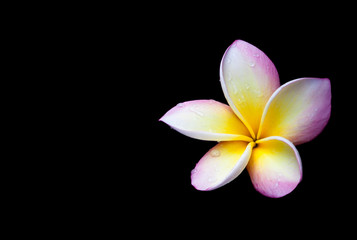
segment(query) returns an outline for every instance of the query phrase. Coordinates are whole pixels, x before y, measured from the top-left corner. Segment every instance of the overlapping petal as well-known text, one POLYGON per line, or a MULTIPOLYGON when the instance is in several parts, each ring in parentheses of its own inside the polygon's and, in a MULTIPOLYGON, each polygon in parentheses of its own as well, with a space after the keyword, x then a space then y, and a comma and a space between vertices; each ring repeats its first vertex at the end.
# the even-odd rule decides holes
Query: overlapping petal
POLYGON ((302 178, 302 167, 300 157, 298 152, 294 145, 288 140, 281 137, 275 136, 263 139, 257 141, 257 146, 253 150, 250 161, 247 166, 248 171, 253 184, 256 190, 262 194, 269 197, 276 198, 284 196, 294 190, 302 178))
POLYGON ((198 139, 205 140, 219 141, 236 140, 251 141, 250 135, 247 129, 228 105, 212 100, 197 100, 181 103, 179 104, 167 112, 160 120, 164 122, 179 132, 187 136, 198 139))
POLYGON ((272 94, 280 85, 277 71, 274 65, 268 57, 260 50, 254 46, 242 40, 237 40, 227 49, 221 61, 220 72, 221 84, 226 98, 229 104, 237 115, 247 127, 254 139, 257 134, 262 113, 267 102, 272 94))
POLYGON ((203 191, 213 190, 222 186, 228 183, 234 179, 243 171, 247 164, 249 160, 254 143, 249 143, 241 141, 230 141, 228 142, 221 142, 211 149, 208 152, 197 164, 191 173, 191 182, 194 187, 199 190, 205 190, 203 191))
POLYGON ((331 110, 331 88, 329 79, 311 78, 301 78, 287 83, 281 86, 272 96, 267 104, 263 114, 262 121, 258 135, 258 138, 263 138, 271 136, 280 136, 285 138, 297 145, 311 140, 319 134, 326 125, 329 119, 331 110))

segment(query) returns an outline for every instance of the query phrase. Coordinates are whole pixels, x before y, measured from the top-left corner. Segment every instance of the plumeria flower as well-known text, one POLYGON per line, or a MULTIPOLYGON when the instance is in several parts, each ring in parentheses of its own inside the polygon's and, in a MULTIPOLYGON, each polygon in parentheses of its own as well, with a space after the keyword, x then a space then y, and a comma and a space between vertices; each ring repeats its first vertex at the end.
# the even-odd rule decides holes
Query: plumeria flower
POLYGON ((263 52, 254 46, 242 40, 237 40, 226 50, 220 65, 220 81, 228 105, 212 100, 197 100, 180 103, 167 112, 160 120, 184 135, 201 140, 218 141, 218 144, 208 151, 196 165, 191 174, 191 183, 198 190, 213 190, 223 186, 237 177, 246 167, 254 187, 257 191, 266 196, 274 198, 282 197, 294 190, 302 178, 302 166, 299 154, 295 146, 310 141, 318 135, 326 125, 330 117, 331 107, 331 91, 330 80, 326 78, 302 78, 294 80, 280 86, 278 73, 273 63, 263 52))

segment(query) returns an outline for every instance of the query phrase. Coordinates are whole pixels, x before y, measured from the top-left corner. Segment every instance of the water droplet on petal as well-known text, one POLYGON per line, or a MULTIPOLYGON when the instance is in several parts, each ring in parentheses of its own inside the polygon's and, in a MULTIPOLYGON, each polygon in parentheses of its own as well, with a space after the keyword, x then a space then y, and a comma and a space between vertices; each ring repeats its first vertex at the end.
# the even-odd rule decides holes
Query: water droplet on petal
POLYGON ((246 100, 245 99, 244 95, 240 95, 240 98, 238 98, 238 103, 242 103, 246 100))
POLYGON ((238 91, 236 86, 234 85, 236 84, 232 84, 233 92, 235 95, 237 92, 238 91))
POLYGON ((282 174, 280 173, 278 173, 278 175, 276 179, 276 181, 274 185, 274 188, 277 189, 279 187, 281 179, 282 179, 282 174))
POLYGON ((216 178, 214 177, 209 177, 208 179, 208 183, 209 181, 211 183, 216 181, 216 178))
POLYGON ((227 77, 229 77, 227 79, 229 82, 232 81, 232 74, 230 73, 229 72, 227 77))
POLYGON ((250 67, 255 67, 255 62, 252 62, 250 63, 249 64, 250 67))
POLYGON ((193 112, 197 115, 202 117, 203 116, 205 115, 200 111, 195 108, 196 107, 191 107, 189 110, 193 112))
POLYGON ((210 155, 213 157, 219 157, 221 154, 219 150, 217 149, 213 149, 212 151, 211 149, 210 155))

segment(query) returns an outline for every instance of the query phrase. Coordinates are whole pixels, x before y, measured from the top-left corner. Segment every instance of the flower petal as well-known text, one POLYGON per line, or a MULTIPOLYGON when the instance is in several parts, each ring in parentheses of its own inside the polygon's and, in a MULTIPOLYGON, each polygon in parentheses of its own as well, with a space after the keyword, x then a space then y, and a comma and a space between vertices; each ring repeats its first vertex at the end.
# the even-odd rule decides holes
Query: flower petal
POLYGON ((191 171, 191 180, 192 184, 197 190, 201 190, 205 191, 212 190, 216 189, 228 183, 234 179, 243 171, 247 164, 249 160, 254 142, 250 143, 239 141, 232 141, 228 142, 221 142, 211 149, 209 151, 197 164, 195 168, 191 171))
POLYGON ((301 78, 287 83, 281 86, 272 96, 267 104, 263 114, 261 126, 258 135, 259 138, 264 138, 270 136, 281 136, 291 141, 296 145, 310 141, 320 133, 326 125, 330 117, 331 109, 331 88, 329 79, 309 78, 301 78))
POLYGON ((276 198, 284 196, 296 188, 302 177, 302 169, 301 160, 298 152, 294 145, 289 141, 281 137, 274 136, 274 137, 265 138, 257 141, 257 147, 253 149, 252 155, 247 167, 251 179, 255 189, 264 195, 269 197, 276 198))
POLYGON ((185 135, 196 139, 217 141, 236 140, 252 141, 248 131, 243 124, 228 105, 212 100, 196 100, 182 103, 179 104, 167 112, 160 120, 171 126, 172 128, 185 135))
POLYGON ((253 137, 257 134, 262 113, 267 102, 275 90, 280 86, 278 73, 274 65, 268 57, 260 50, 254 46, 246 42, 239 40, 237 40, 227 49, 221 61, 220 72, 221 84, 226 98, 229 104, 237 115, 247 127, 253 137))

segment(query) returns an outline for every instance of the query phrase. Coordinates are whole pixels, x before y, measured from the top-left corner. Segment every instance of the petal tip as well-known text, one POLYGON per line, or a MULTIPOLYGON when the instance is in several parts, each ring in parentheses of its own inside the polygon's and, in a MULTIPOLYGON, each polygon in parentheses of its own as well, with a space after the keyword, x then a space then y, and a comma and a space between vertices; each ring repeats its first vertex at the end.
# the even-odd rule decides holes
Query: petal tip
POLYGON ((243 45, 252 45, 250 44, 249 43, 245 41, 240 39, 236 39, 233 43, 232 45, 238 46, 243 45))
POLYGON ((198 170, 196 168, 191 171, 191 185, 197 190, 202 191, 206 191, 213 190, 209 187, 207 187, 207 185, 203 182, 199 181, 199 179, 196 174, 198 170))
POLYGON ((166 121, 166 117, 167 113, 165 114, 160 118, 159 119, 158 121, 160 122, 164 122, 164 123, 168 124, 166 121))
POLYGON ((267 197, 274 198, 280 198, 285 196, 289 194, 295 190, 298 185, 301 181, 302 178, 300 177, 301 178, 297 181, 289 181, 283 182, 285 181, 279 182, 275 182, 269 186, 271 187, 269 188, 262 188, 259 186, 254 185, 254 187, 258 192, 267 197))

